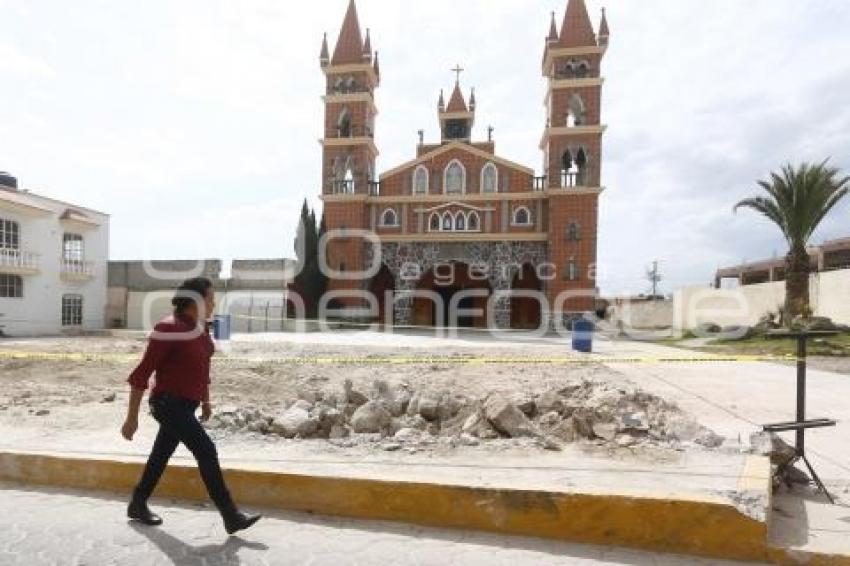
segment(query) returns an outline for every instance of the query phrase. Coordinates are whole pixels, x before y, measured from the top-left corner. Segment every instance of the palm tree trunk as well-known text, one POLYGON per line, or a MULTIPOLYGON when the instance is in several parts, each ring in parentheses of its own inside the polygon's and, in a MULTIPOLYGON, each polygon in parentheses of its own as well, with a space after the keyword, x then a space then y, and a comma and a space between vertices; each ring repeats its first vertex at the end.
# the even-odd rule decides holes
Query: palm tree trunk
POLYGON ((794 245, 786 258, 786 290, 785 311, 787 315, 786 324, 790 324, 794 317, 799 315, 810 316, 809 299, 809 276, 810 266, 808 253, 804 246, 794 245))

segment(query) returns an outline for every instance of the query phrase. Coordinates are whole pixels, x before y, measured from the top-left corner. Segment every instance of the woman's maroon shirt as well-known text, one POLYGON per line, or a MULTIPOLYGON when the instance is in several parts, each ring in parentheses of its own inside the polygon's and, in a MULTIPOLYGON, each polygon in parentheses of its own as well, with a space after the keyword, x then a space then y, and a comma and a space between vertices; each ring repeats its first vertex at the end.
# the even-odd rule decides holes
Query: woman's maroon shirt
POLYGON ((198 330, 193 320, 179 315, 164 319, 155 326, 143 358, 138 366, 129 376, 128 381, 134 389, 146 390, 150 377, 155 372, 154 384, 152 394, 166 393, 196 401, 208 400, 208 388, 210 381, 210 360, 215 350, 214 344, 207 330, 198 330))

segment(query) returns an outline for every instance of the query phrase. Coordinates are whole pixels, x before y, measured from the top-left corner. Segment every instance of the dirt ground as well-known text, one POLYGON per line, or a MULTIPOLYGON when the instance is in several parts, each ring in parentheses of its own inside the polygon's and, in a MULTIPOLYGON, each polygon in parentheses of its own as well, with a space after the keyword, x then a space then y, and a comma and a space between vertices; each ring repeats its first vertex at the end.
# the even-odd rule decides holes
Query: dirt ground
MULTIPOLYGON (((217 416, 208 426, 219 443, 270 445, 294 443, 316 455, 342 450, 448 454, 455 452, 540 452, 569 446, 617 457, 658 460, 671 459, 684 450, 706 450, 718 447, 723 441, 674 405, 640 390, 619 372, 594 362, 560 365, 526 360, 570 354, 561 342, 537 341, 500 343, 398 336, 378 339, 335 333, 331 340, 321 336, 250 335, 225 344, 214 360, 212 372, 212 396, 217 416), (528 435, 500 430, 487 420, 468 426, 488 398, 500 396, 527 415, 528 435), (388 394, 396 407, 391 420, 380 432, 358 430, 352 424, 357 408, 366 401, 384 401, 388 394), (283 423, 301 406, 307 426, 292 434, 283 423), (499 357, 499 363, 467 362, 470 357, 499 357), (359 403, 346 398, 346 379, 351 381, 349 397, 361 395, 359 403), (426 398, 433 400, 433 415, 426 414, 426 398)), ((0 340, 0 354, 23 353, 22 359, 0 359, 0 422, 5 442, 22 448, 57 441, 63 435, 108 451, 122 442, 115 433, 126 409, 127 377, 141 357, 146 341, 144 334, 130 332, 107 336, 0 340)))

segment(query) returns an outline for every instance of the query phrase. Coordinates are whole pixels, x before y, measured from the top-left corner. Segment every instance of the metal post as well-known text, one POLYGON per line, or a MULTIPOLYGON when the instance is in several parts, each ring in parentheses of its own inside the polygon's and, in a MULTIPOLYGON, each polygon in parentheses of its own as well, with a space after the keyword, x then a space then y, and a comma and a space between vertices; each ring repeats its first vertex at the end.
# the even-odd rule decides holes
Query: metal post
MULTIPOLYGON (((806 404, 806 377, 807 365, 806 361, 807 353, 807 336, 805 332, 801 332, 798 337, 797 360, 797 412, 796 419, 799 424, 805 422, 806 404)), ((801 428, 796 431, 796 439, 795 446, 797 454, 801 455, 805 454, 805 430, 801 428)))

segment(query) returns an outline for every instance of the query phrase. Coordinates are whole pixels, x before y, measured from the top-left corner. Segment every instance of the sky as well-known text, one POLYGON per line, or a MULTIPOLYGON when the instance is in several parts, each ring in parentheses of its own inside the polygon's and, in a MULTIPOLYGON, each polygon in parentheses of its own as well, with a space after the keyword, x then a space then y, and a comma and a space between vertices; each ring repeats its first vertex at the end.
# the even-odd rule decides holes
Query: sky
MULTIPOLYGON (((318 57, 323 32, 328 32, 332 50, 348 0, 296 3, 277 0, 149 0, 142 2, 99 0, 0 0, 0 169, 16 174, 23 188, 111 214, 110 259, 152 259, 292 257, 298 211, 305 197, 319 210, 323 80, 318 57)), ((605 294, 647 292, 646 268, 658 259, 666 292, 684 285, 708 285, 717 267, 784 254, 786 247, 777 229, 751 211, 731 212, 735 202, 758 192, 756 181, 786 163, 827 159, 850 174, 850 1, 827 0, 587 0, 595 27, 604 4, 613 36, 604 61, 603 121, 608 127, 603 143, 603 182, 599 234, 599 285, 605 294)), ((462 87, 475 87, 478 106, 474 138, 485 139, 488 124, 494 126, 497 154, 540 171, 545 85, 539 66, 551 11, 562 18, 567 0, 357 0, 361 24, 371 29, 373 46, 380 52, 382 83, 377 93, 379 172, 414 157, 419 128, 430 142, 439 138, 436 105, 439 90, 453 87, 455 63, 463 65, 462 87)), ((849 198, 818 229, 812 242, 850 235, 849 198)))

